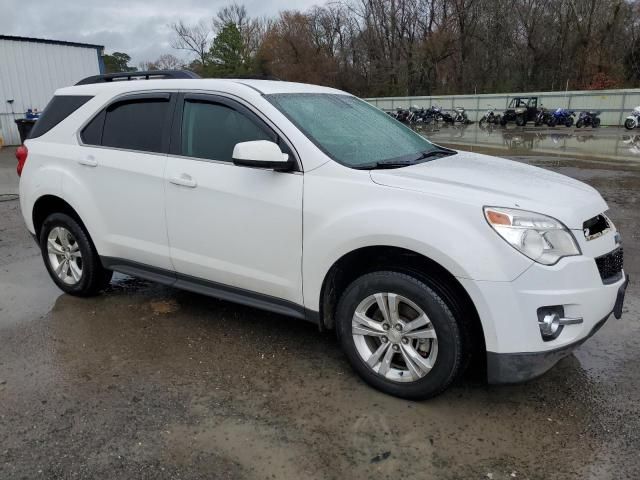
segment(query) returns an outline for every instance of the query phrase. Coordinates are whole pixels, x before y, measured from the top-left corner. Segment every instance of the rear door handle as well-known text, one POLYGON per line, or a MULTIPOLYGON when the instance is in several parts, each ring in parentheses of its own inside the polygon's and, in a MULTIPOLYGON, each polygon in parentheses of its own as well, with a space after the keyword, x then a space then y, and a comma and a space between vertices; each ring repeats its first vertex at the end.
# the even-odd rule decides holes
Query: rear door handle
POLYGON ((89 155, 85 157, 78 160, 78 164, 90 167, 97 167, 98 163, 94 156, 93 155, 89 155))
POLYGON ((175 185, 182 186, 190 188, 194 188, 197 187, 197 183, 189 174, 184 173, 177 177, 173 177, 169 179, 170 183, 175 185))

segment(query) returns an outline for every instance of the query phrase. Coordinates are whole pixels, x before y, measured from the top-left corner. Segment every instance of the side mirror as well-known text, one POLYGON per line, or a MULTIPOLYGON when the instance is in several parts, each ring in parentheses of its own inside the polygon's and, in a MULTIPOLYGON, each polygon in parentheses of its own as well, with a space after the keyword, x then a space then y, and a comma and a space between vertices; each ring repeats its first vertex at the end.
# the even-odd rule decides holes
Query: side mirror
POLYGON ((252 141, 242 142, 235 145, 232 156, 234 165, 277 170, 275 171, 285 171, 292 169, 292 163, 289 159, 289 155, 282 152, 277 144, 273 142, 264 140, 252 141))

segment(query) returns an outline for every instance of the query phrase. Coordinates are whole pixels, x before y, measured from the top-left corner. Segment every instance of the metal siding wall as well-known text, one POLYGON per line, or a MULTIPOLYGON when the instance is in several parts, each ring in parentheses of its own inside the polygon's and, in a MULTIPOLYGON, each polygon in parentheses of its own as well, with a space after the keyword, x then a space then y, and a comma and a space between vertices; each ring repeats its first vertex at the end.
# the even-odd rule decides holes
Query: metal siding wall
POLYGON ((384 110, 389 110, 400 107, 405 108, 415 105, 421 107, 428 107, 435 104, 446 110, 451 110, 455 107, 464 107, 467 111, 470 120, 476 121, 492 106, 499 110, 505 109, 510 99, 519 96, 539 96, 539 104, 552 110, 559 107, 570 108, 578 112, 585 110, 601 110, 602 125, 622 125, 625 119, 635 107, 640 105, 640 89, 622 90, 551 92, 537 92, 502 94, 465 95, 451 96, 389 97, 364 99, 384 110))
POLYGON ((60 45, 34 42, 7 40, 0 39, 0 133, 3 137, 5 145, 16 145, 20 143, 17 128, 13 120, 23 117, 28 108, 44 109, 54 93, 56 89, 74 84, 82 78, 100 73, 97 48, 60 45), (13 107, 6 102, 10 99, 14 99, 13 107))

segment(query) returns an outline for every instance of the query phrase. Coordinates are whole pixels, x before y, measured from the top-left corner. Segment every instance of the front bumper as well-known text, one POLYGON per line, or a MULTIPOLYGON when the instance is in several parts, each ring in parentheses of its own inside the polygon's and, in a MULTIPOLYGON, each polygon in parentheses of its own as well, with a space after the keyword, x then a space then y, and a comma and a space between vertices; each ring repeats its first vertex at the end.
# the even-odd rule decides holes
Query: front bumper
POLYGON ((618 288, 613 310, 593 326, 587 335, 574 342, 555 349, 539 352, 517 353, 503 353, 487 352, 487 379, 489 384, 512 384, 519 383, 539 377, 551 368, 560 360, 566 356, 596 333, 605 323, 612 313, 617 319, 621 318, 625 293, 629 282, 629 275, 624 275, 622 283, 618 288))
POLYGON ((483 326, 487 355, 488 379, 490 383, 518 383, 541 375, 596 332, 613 312, 618 318, 622 310, 622 300, 629 278, 624 272, 619 280, 611 283, 603 283, 593 258, 577 256, 565 258, 555 266, 547 267, 535 264, 513 282, 488 282, 460 279, 476 306, 483 326), (537 313, 540 307, 561 306, 566 317, 583 319, 580 323, 565 326, 557 338, 545 341, 541 336, 537 313))
POLYGON ((524 382, 541 376, 554 366, 558 361, 567 356, 577 347, 583 343, 597 332, 606 322, 610 315, 608 315, 596 324, 592 329, 587 336, 576 342, 553 350, 540 352, 526 353, 505 353, 501 354, 492 352, 487 352, 487 380, 489 384, 515 384, 524 382))

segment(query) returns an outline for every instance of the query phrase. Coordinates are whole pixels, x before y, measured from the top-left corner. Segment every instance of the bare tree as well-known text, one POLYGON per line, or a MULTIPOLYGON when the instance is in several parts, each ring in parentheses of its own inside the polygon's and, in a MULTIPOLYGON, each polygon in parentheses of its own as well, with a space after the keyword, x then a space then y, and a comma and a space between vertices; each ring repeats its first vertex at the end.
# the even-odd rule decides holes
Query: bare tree
POLYGON ((202 66, 207 64, 212 34, 211 30, 203 20, 198 23, 193 25, 187 25, 181 20, 170 25, 176 35, 172 43, 172 48, 188 51, 196 55, 198 60, 202 66))

